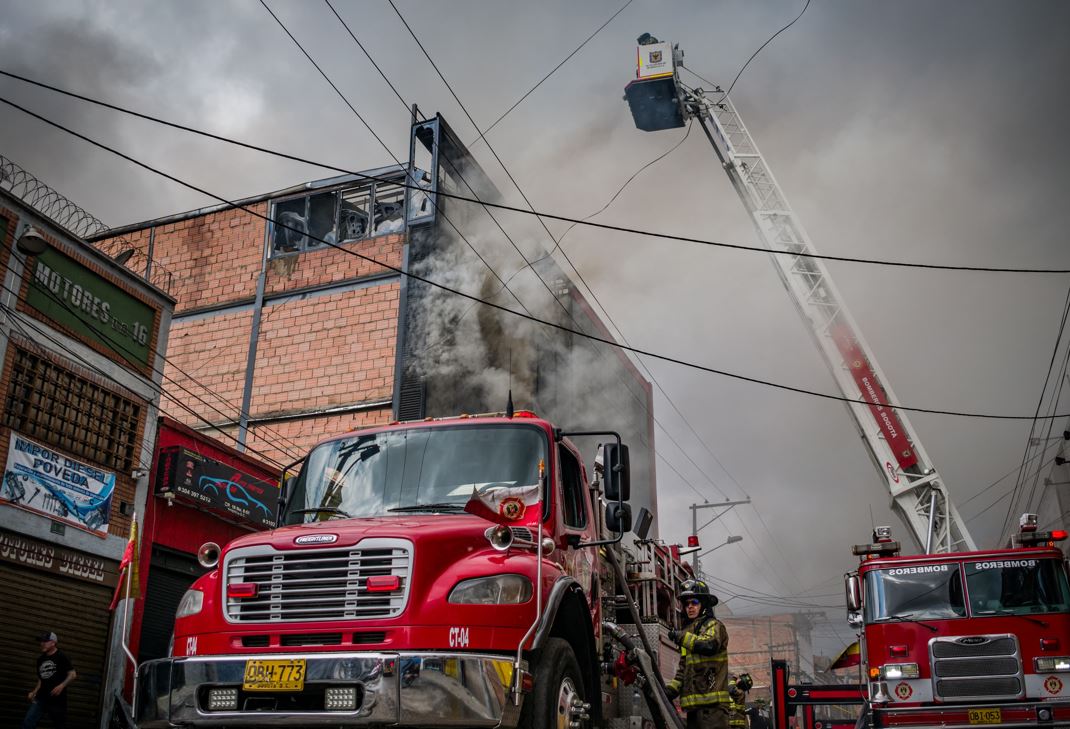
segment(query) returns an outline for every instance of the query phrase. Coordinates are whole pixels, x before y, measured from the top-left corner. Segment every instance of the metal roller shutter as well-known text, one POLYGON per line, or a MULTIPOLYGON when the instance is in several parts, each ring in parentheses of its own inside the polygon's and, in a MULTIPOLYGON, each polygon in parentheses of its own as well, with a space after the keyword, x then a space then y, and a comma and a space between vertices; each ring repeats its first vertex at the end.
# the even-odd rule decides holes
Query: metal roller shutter
POLYGON ((0 687, 0 727, 19 727, 28 707, 27 694, 35 684, 36 658, 39 652, 35 637, 46 629, 56 632, 59 639, 58 646, 71 659, 78 676, 68 690, 69 714, 68 726, 72 729, 96 729, 100 726, 101 694, 104 678, 110 619, 109 607, 112 595, 111 588, 0 562, 0 579, 4 603, 0 613, 0 687))
POLYGON ((154 547, 146 590, 138 657, 139 662, 160 658, 167 656, 173 631, 175 615, 183 594, 196 579, 206 572, 192 555, 180 554, 154 547))

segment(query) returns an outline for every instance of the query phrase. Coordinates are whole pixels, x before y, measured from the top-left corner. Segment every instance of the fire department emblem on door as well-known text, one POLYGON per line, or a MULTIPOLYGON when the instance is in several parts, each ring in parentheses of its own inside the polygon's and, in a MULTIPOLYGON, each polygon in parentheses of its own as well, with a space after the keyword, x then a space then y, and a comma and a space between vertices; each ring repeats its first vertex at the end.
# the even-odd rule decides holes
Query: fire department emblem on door
POLYGON ((911 686, 904 682, 902 682, 895 686, 895 693, 898 699, 905 701, 911 697, 913 692, 911 686))
POLYGON ((1044 689, 1054 696, 1060 693, 1063 687, 1063 683, 1057 676, 1049 676, 1044 683, 1044 689))

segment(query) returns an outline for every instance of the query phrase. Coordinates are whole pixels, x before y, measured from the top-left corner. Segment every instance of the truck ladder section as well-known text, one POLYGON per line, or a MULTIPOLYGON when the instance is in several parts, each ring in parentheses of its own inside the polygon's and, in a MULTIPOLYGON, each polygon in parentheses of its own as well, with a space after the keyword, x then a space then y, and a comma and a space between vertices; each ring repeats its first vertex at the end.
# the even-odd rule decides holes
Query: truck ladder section
POLYGON ((789 668, 786 660, 772 659, 771 664, 772 729, 792 729, 790 719, 795 716, 797 709, 801 709, 803 729, 852 729, 857 726, 857 721, 851 721, 816 719, 815 706, 846 705, 865 705, 866 690, 864 686, 855 684, 831 685, 789 685, 789 668))
POLYGON ((846 403, 874 462, 891 493, 893 506, 926 552, 972 551, 977 548, 938 474, 904 413, 884 406, 898 402, 821 260, 804 256, 815 253, 813 245, 729 98, 714 102, 706 98, 701 90, 682 92, 688 114, 697 117, 747 209, 765 247, 779 253, 771 256, 778 274, 809 329, 841 392, 849 399, 867 403, 846 403))

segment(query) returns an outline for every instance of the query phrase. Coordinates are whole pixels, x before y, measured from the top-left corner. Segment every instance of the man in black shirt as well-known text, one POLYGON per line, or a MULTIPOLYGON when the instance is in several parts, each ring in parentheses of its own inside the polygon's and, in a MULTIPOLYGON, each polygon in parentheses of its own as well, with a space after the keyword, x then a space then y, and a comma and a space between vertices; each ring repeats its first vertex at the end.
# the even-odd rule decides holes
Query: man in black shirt
POLYGON ((35 729, 42 716, 47 715, 57 729, 66 729, 67 697, 66 688, 76 677, 76 673, 70 660, 65 654, 57 649, 57 637, 55 633, 47 632, 38 636, 41 652, 37 659, 37 672, 38 680, 35 688, 27 694, 31 704, 22 724, 22 729, 35 729))

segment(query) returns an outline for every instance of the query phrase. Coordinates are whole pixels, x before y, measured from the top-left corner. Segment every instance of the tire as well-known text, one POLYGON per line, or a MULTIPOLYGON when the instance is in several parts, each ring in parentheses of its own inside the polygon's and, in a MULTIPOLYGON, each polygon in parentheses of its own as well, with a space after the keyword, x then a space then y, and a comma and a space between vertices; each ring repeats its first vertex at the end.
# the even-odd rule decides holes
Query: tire
MULTIPOLYGON (((550 637, 533 660, 534 690, 524 699, 518 729, 568 729, 573 718, 572 701, 577 698, 582 702, 586 702, 585 689, 578 662, 571 647, 564 639, 550 637)), ((589 726, 589 721, 582 721, 580 726, 589 726)))

